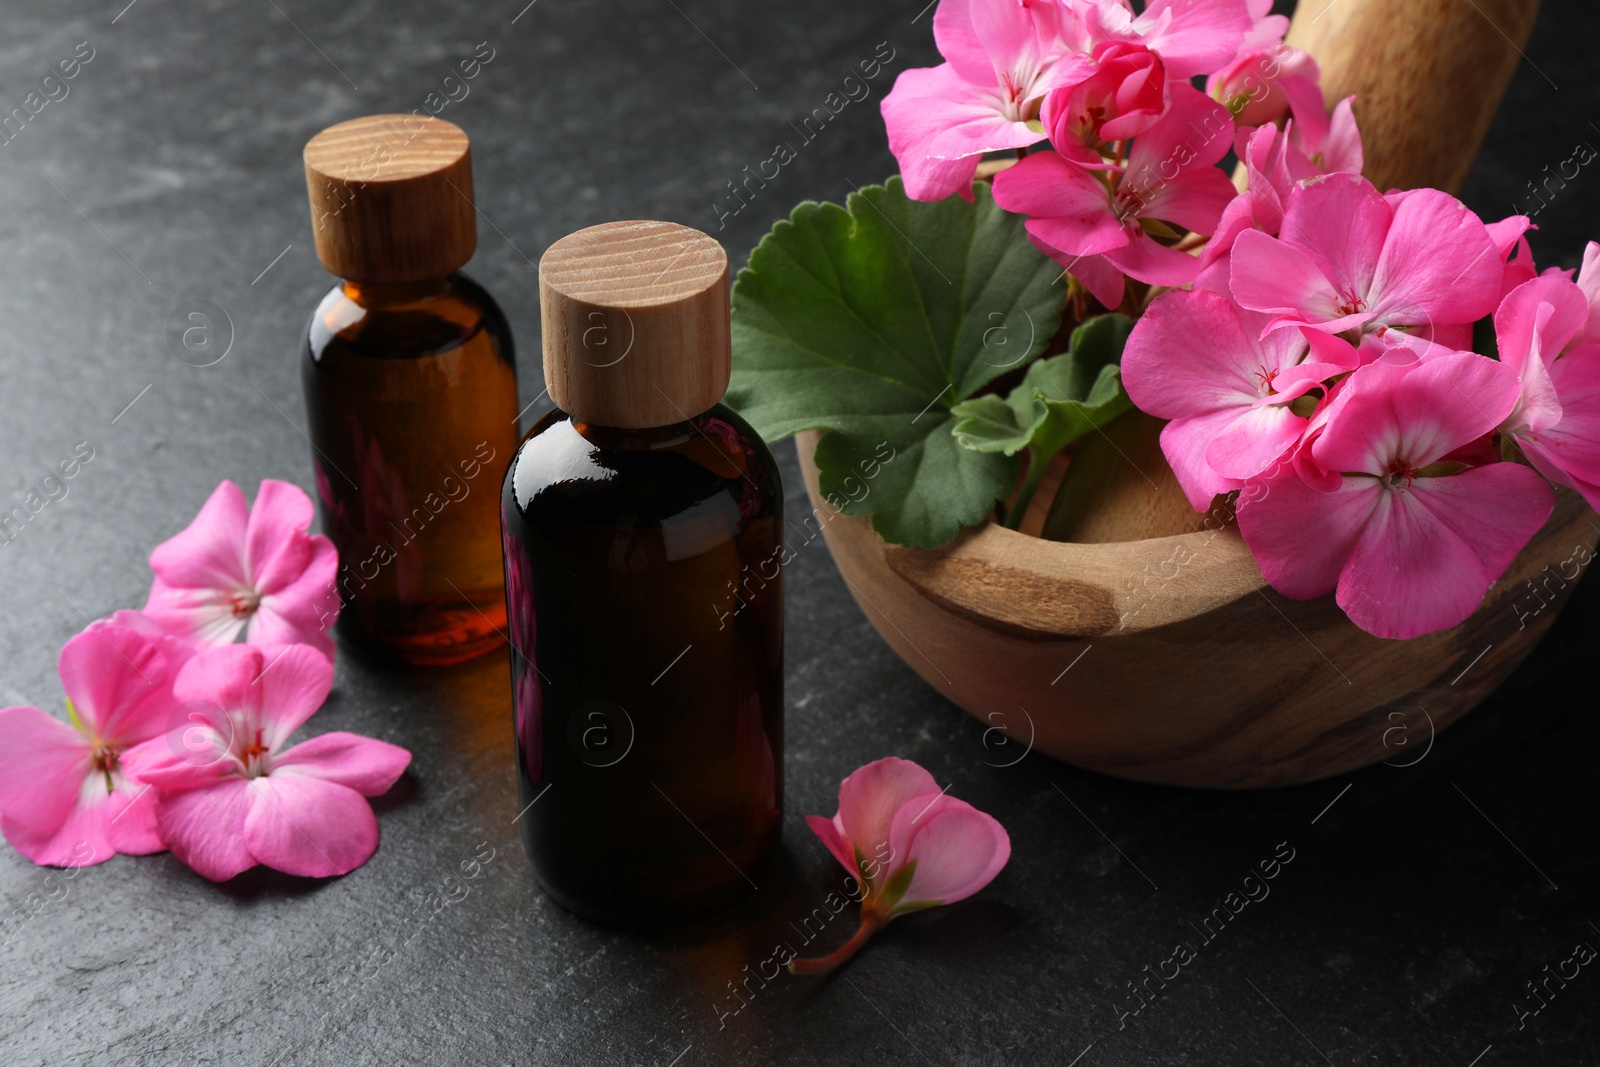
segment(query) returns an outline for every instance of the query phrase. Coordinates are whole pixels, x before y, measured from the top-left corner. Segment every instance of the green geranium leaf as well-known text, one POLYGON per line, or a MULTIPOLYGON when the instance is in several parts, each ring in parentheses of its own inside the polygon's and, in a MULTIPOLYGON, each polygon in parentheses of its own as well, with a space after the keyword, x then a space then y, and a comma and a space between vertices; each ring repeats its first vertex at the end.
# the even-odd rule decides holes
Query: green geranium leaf
POLYGON ((1120 381, 1120 357, 1133 324, 1127 317, 1116 313, 1097 316, 1074 330, 1067 353, 1031 364, 1023 381, 1005 398, 989 395, 967 400, 954 406, 953 435, 963 447, 980 452, 1013 456, 1025 449, 1029 452, 1029 470, 1011 508, 1008 525, 1017 526, 1050 460, 1065 446, 1123 414, 1133 406, 1120 381))
POLYGON ((962 448, 952 435, 952 408, 1000 375, 1038 356, 1058 327, 1065 291, 1055 284, 1061 269, 1028 242, 1021 217, 997 208, 986 183, 976 183, 972 205, 955 196, 934 204, 911 201, 897 178, 851 195, 845 205, 804 202, 757 246, 732 291, 734 368, 727 399, 770 442, 806 429, 828 429, 815 453, 822 493, 848 514, 870 514, 877 532, 895 544, 933 546, 951 540, 962 526, 979 523, 1014 485, 1019 462, 1013 455, 962 448))
POLYGON ((952 430, 958 441, 969 449, 1013 455, 1030 446, 1051 457, 1067 444, 1129 410, 1132 405, 1121 384, 1119 360, 1133 322, 1119 313, 1097 316, 1075 330, 1067 353, 1031 364, 1025 378, 1005 399, 991 395, 974 398, 955 405, 952 413, 959 419, 952 430))

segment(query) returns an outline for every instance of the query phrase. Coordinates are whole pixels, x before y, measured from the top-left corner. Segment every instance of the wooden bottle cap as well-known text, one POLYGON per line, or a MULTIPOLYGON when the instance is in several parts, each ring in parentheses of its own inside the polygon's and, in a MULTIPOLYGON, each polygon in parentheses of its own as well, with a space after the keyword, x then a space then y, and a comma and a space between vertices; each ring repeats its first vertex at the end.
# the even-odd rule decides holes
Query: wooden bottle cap
POLYGON ((544 373, 552 401, 578 421, 634 429, 669 425, 705 412, 723 397, 731 371, 729 268, 726 253, 716 240, 697 230, 670 222, 620 221, 587 228, 560 239, 543 254, 539 267, 544 373))
POLYGON ((336 124, 315 135, 304 148, 304 162, 317 255, 327 270, 341 278, 379 284, 411 283, 441 278, 465 265, 475 250, 476 238, 469 138, 459 127, 440 118, 398 114, 367 116, 336 124))

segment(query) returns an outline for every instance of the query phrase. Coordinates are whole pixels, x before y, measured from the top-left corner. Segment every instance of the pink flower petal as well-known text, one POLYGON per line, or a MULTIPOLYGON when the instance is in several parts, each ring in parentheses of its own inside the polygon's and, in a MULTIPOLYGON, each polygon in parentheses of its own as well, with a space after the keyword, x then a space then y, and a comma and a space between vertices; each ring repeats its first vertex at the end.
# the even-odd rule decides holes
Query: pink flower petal
POLYGON ((1511 410, 1517 399, 1517 382, 1508 366, 1472 353, 1455 353, 1408 365, 1375 362, 1354 373, 1330 410, 1327 427, 1311 449, 1318 463, 1328 470, 1360 471, 1379 476, 1388 472, 1391 460, 1400 457, 1419 470, 1492 430, 1511 410))
POLYGON ((1110 249, 1103 254, 1105 259, 1130 277, 1155 285, 1180 286, 1192 283, 1200 272, 1201 264, 1199 258, 1161 244, 1138 229, 1130 232, 1130 239, 1124 247, 1110 249))
POLYGON ((0 709, 0 809, 8 821, 36 834, 53 834, 71 814, 77 804, 86 779, 92 772, 92 748, 87 738, 71 726, 34 707, 16 706, 0 709))
POLYGON ((1241 487, 1238 481, 1224 477, 1212 468, 1206 457, 1207 450, 1218 429, 1232 423, 1234 411, 1223 409, 1198 416, 1172 419, 1162 430, 1160 439, 1164 455, 1194 511, 1201 512, 1208 510, 1215 496, 1241 487))
POLYGON ((1137 187, 1155 188, 1175 180, 1175 176, 1204 171, 1222 159, 1233 147, 1235 127, 1227 110, 1204 94, 1184 83, 1170 86, 1170 105, 1165 115, 1135 140, 1129 152, 1128 175, 1137 187))
POLYGON ((150 564, 160 578, 171 586, 240 589, 249 585, 245 556, 245 540, 250 510, 238 485, 226 480, 220 483, 188 527, 152 550, 150 564))
POLYGON ((1375 478, 1345 476, 1335 492, 1322 492, 1307 485, 1298 474, 1289 471, 1259 485, 1252 484, 1241 496, 1238 511, 1238 526, 1267 583, 1288 598, 1306 600, 1334 591, 1354 546, 1379 502, 1380 487, 1375 478))
POLYGON ((230 645, 219 648, 208 649, 197 655, 180 670, 174 684, 174 694, 180 703, 205 708, 216 707, 227 713, 243 712, 252 719, 260 712, 260 691, 255 682, 267 662, 261 649, 247 645, 230 645))
POLYGON ((135 744, 161 733, 175 702, 170 691, 175 669, 188 654, 179 642, 165 635, 143 632, 111 622, 99 621, 66 642, 57 661, 63 688, 88 731, 103 741, 119 746, 135 744))
POLYGON ((308 495, 296 485, 273 479, 261 481, 257 496, 250 510, 245 539, 247 572, 251 577, 251 585, 262 595, 274 592, 300 575, 310 558, 311 548, 306 532, 314 519, 313 505, 308 495))
POLYGON ((170 634, 205 647, 214 647, 234 643, 249 617, 234 611, 233 593, 219 588, 173 586, 158 576, 153 579, 143 612, 170 634))
POLYGON ((157 794, 154 788, 125 778, 103 802, 102 814, 105 821, 105 836, 111 847, 118 853, 126 855, 147 855, 165 851, 167 847, 161 838, 155 816, 155 803, 157 794))
POLYGON ((392 744, 346 732, 331 732, 310 739, 283 752, 273 760, 272 777, 314 777, 350 788, 368 798, 386 793, 404 772, 412 757, 406 749, 392 744))
POLYGON ((327 877, 345 874, 367 862, 377 848, 379 837, 377 821, 368 801, 355 790, 323 779, 299 775, 281 776, 273 774, 248 783, 253 798, 242 834, 250 853, 261 863, 287 873, 308 877, 327 877))
POLYGON ((806 820, 807 825, 833 856, 854 876, 860 878, 863 873, 858 870, 851 846, 839 831, 832 820, 816 815, 807 815, 806 820))
POLYGON ((841 782, 838 816, 844 835, 866 859, 878 858, 879 849, 889 847, 891 828, 895 814, 902 805, 915 798, 940 793, 940 788, 932 775, 912 761, 889 757, 864 765, 841 782))
POLYGON ((1361 316, 1340 314, 1341 296, 1316 260, 1299 247, 1252 229, 1238 235, 1231 252, 1231 292, 1237 303, 1248 309, 1283 316, 1334 333, 1361 323, 1361 316))
MULTIPOLYGON (((1482 221, 1455 198, 1435 189, 1412 190, 1393 210, 1393 220, 1372 278, 1368 314, 1394 324, 1470 323, 1493 312, 1500 294, 1503 269, 1496 247, 1482 221)), ((1337 227, 1342 220, 1330 216, 1321 232, 1337 227)))
POLYGON ((33 863, 46 866, 75 867, 94 865, 111 858, 117 852, 106 835, 107 797, 102 785, 98 799, 91 799, 87 790, 59 825, 50 829, 38 829, 15 820, 8 814, 0 817, 0 830, 15 850, 33 863))
POLYGON ((1290 194, 1280 232, 1283 241, 1296 246, 1316 262, 1327 282, 1342 294, 1365 299, 1375 284, 1374 278, 1393 223, 1395 210, 1370 183, 1355 175, 1337 174, 1303 183, 1290 194))
POLYGON ((1516 434, 1517 442, 1537 468, 1554 480, 1578 489, 1588 497, 1594 484, 1600 482, 1600 347, 1592 345, 1577 349, 1560 358, 1550 367, 1549 380, 1552 388, 1561 399, 1562 411, 1558 421, 1536 432, 1516 434))
POLYGON ((995 176, 992 189, 997 204, 1008 211, 1029 216, 1027 231, 1057 249, 1072 256, 1097 254, 1128 243, 1127 229, 1116 219, 1106 189, 1092 174, 1051 151, 1036 152, 995 176))
POLYGON ((1408 638, 1454 627, 1471 615, 1487 591, 1546 520, 1553 507, 1553 493, 1536 472, 1514 463, 1495 463, 1448 477, 1415 479, 1406 492, 1380 491, 1380 500, 1339 581, 1338 603, 1358 626, 1380 637, 1408 638))
POLYGON ((245 830, 247 819, 254 802, 250 781, 231 776, 205 788, 159 794, 156 804, 156 820, 162 838, 175 856, 205 878, 218 882, 225 881, 258 863, 246 843, 245 830))
POLYGON ((275 752, 324 703, 332 687, 334 672, 331 662, 314 648, 301 644, 283 647, 267 659, 259 674, 261 725, 265 727, 264 744, 275 752))
POLYGON ((334 643, 328 630, 337 618, 341 605, 335 582, 339 562, 336 548, 329 539, 321 535, 314 535, 308 539, 312 552, 299 576, 275 593, 264 596, 248 627, 247 641, 266 649, 294 643, 310 644, 331 660, 334 653, 334 643))
POLYGON ((897 811, 890 831, 895 867, 915 862, 916 866, 908 888, 894 910, 899 912, 933 904, 948 904, 967 898, 988 885, 1010 859, 1010 838, 999 822, 965 802, 952 797, 935 795, 910 801, 897 811))

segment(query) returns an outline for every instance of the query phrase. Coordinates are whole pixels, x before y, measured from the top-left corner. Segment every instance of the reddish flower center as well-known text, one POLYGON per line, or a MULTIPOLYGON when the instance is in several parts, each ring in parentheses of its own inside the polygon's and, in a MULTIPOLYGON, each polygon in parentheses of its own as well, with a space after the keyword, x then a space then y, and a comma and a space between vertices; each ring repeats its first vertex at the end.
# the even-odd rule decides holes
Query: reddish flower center
POLYGON ((1254 374, 1259 384, 1260 395, 1265 396, 1273 395, 1276 391, 1274 387, 1274 382, 1280 371, 1276 370, 1269 370, 1263 366, 1258 369, 1254 374))
POLYGON ((233 615, 237 617, 251 615, 258 609, 261 599, 260 594, 251 589, 233 595, 229 601, 233 615))
POLYGON ((1399 491, 1404 491, 1408 489, 1413 479, 1417 476, 1419 469, 1409 461, 1403 458, 1396 458, 1390 465, 1389 469, 1382 477, 1381 481, 1384 488, 1399 491))
POLYGON ((266 773, 269 750, 263 739, 264 729, 258 728, 255 732, 254 741, 242 750, 239 757, 243 766, 243 772, 246 777, 257 777, 266 773))
POLYGON ((110 793, 115 787, 113 773, 118 769, 120 749, 108 745, 96 744, 92 753, 92 767, 104 776, 107 792, 110 793))
POLYGON ((1367 305, 1365 300, 1353 294, 1346 294, 1346 301, 1339 306, 1338 310, 1341 316, 1354 315, 1365 311, 1367 305))

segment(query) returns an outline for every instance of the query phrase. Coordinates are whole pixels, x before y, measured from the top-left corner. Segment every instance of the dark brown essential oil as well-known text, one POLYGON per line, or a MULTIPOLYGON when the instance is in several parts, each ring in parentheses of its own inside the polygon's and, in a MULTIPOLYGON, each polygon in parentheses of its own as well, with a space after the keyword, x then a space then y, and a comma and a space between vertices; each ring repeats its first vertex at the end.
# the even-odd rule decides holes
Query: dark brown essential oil
POLYGON ((518 439, 517 387, 512 339, 504 316, 485 290, 457 272, 435 281, 371 286, 347 281, 328 292, 312 316, 303 347, 302 368, 321 524, 339 550, 340 636, 417 664, 444 664, 472 658, 500 645, 506 617, 498 533, 498 487, 518 439))
POLYGON ((711 906, 750 891, 778 843, 782 797, 782 494, 770 451, 741 418, 721 404, 687 421, 652 429, 614 429, 578 422, 557 409, 538 422, 511 464, 502 499, 510 626, 521 835, 538 877, 555 899, 577 913, 608 921, 647 919, 711 906))

